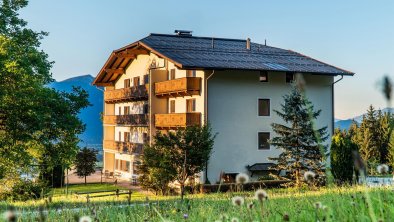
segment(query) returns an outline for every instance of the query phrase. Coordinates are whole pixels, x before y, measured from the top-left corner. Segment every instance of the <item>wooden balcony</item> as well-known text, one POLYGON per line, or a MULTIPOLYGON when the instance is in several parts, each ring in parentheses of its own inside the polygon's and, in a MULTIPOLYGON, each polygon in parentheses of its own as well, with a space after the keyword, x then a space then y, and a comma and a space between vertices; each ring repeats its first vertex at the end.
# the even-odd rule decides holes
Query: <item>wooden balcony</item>
POLYGON ((135 155, 139 155, 143 153, 143 144, 141 143, 121 142, 110 140, 104 140, 103 144, 103 148, 106 149, 113 150, 119 152, 123 154, 135 155))
POLYGON ((104 124, 122 125, 141 126, 147 126, 149 122, 149 119, 148 114, 131 114, 129 115, 107 115, 103 116, 103 120, 104 124))
POLYGON ((200 125, 201 123, 201 113, 173 113, 169 114, 155 114, 155 124, 156 128, 182 128, 188 126, 196 125, 200 125))
POLYGON ((104 99, 106 103, 114 103, 121 102, 138 101, 147 100, 148 98, 149 84, 144 84, 146 85, 134 86, 132 87, 113 90, 109 90, 104 92, 104 99))
POLYGON ((198 95, 200 94, 201 84, 201 78, 199 77, 186 77, 182 78, 177 79, 160 82, 155 83, 155 95, 159 97, 172 97, 185 96, 198 95))

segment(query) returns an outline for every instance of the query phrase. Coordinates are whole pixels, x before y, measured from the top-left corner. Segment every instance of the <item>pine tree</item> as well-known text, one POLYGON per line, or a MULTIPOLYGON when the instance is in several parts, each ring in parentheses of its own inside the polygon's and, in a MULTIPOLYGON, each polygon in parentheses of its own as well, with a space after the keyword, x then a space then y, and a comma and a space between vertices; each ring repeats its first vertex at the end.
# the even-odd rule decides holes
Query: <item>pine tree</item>
POLYGON ((327 147, 321 143, 327 139, 327 127, 325 127, 315 130, 313 124, 313 120, 317 118, 320 114, 321 110, 315 111, 313 106, 301 92, 300 90, 293 86, 291 93, 284 96, 284 104, 281 105, 281 111, 274 110, 277 115, 283 119, 286 125, 275 123, 272 124, 273 131, 279 136, 273 138, 270 143, 283 152, 277 157, 268 158, 276 162, 272 169, 289 173, 290 178, 293 180, 296 186, 302 185, 302 172, 310 170, 314 172, 321 177, 324 177, 324 157, 327 147))
POLYGON ((388 147, 390 138, 391 130, 390 124, 391 120, 391 114, 387 112, 387 113, 382 114, 382 113, 379 109, 378 114, 378 125, 379 123, 378 132, 378 144, 380 155, 380 163, 387 163, 388 161, 388 147))
POLYGON ((357 145, 351 141, 351 135, 345 131, 336 130, 332 138, 330 154, 331 162, 332 173, 338 184, 351 183, 353 175, 353 161, 352 152, 358 149, 357 145))

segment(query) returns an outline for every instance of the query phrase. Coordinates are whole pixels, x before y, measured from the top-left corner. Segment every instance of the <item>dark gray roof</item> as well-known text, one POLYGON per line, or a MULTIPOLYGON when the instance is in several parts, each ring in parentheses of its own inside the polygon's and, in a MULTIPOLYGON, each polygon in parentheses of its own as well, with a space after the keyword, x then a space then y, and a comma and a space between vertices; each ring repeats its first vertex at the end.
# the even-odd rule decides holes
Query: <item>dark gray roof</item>
POLYGON ((185 36, 158 34, 152 34, 139 41, 162 55, 181 65, 183 69, 230 69, 253 70, 282 71, 311 73, 333 75, 353 75, 354 73, 335 67, 290 50, 286 50, 278 48, 255 43, 251 42, 251 50, 246 49, 246 40, 230 39, 205 37, 185 36))
POLYGON ((250 166, 249 165, 245 167, 250 171, 269 171, 271 166, 275 165, 272 163, 256 163, 250 166))

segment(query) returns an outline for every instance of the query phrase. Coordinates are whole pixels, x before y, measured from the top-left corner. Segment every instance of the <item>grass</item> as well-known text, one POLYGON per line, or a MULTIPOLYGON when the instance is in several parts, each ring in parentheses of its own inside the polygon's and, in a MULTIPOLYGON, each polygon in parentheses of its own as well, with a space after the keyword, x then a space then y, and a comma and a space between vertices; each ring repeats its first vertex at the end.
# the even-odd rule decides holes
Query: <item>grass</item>
MULTIPOLYGON (((359 186, 357 187, 343 187, 323 188, 316 190, 276 189, 268 190, 269 199, 261 203, 253 198, 254 192, 232 193, 223 193, 188 195, 186 200, 182 201, 177 197, 158 197, 136 192, 132 197, 132 203, 129 207, 127 200, 127 195, 121 197, 95 198, 88 205, 84 199, 74 195, 65 196, 59 195, 53 198, 51 204, 43 200, 12 204, 24 215, 19 216, 19 221, 36 221, 40 211, 39 206, 43 207, 46 218, 50 221, 73 221, 76 216, 87 215, 100 221, 210 221, 231 221, 232 217, 243 221, 286 221, 287 217, 291 221, 386 221, 394 221, 394 196, 392 188, 367 188, 359 186), (245 197, 245 204, 241 206, 234 206, 230 200, 235 196, 245 197), (323 207, 318 209, 314 205, 320 201, 323 207), (254 203, 252 208, 247 207, 250 203, 254 203), (370 201, 365 197, 367 191, 370 201)), ((94 185, 86 187, 78 185, 69 188, 76 191, 82 192, 86 190, 102 190, 102 185, 94 185)), ((1 206, 4 212, 6 206, 4 202, 1 206)), ((116 189, 116 185, 111 188, 116 189)))

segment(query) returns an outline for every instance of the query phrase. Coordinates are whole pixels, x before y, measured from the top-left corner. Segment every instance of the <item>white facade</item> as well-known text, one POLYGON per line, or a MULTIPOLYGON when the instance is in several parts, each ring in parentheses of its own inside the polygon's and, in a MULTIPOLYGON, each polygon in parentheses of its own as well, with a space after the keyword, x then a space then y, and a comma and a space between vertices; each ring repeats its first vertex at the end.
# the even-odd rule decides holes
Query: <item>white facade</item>
MULTIPOLYGON (((246 166, 258 163, 269 163, 268 157, 275 157, 279 155, 281 151, 270 145, 270 150, 258 150, 258 132, 269 132, 272 139, 275 135, 271 127, 271 123, 284 123, 277 115, 274 110, 282 111, 280 105, 283 104, 283 95, 290 93, 291 85, 285 81, 285 73, 274 72, 270 72, 268 76, 268 82, 259 82, 259 76, 260 72, 254 71, 216 71, 212 78, 208 81, 208 120, 212 126, 213 131, 218 133, 211 158, 208 165, 208 179, 213 183, 219 181, 220 173, 249 173, 246 166), (270 116, 258 116, 258 99, 270 99, 270 116)), ((328 133, 332 133, 332 88, 333 76, 327 76, 305 74, 304 78, 306 82, 306 95, 313 104, 315 109, 321 109, 322 111, 316 122, 316 127, 328 126, 328 133)))

